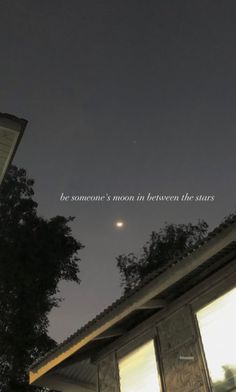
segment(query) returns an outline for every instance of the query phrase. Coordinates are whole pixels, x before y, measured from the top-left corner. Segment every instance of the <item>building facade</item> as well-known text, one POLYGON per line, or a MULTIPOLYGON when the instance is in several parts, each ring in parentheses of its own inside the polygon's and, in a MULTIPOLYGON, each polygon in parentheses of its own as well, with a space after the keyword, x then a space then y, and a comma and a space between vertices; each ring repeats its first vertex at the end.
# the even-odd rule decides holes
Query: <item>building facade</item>
POLYGON ((235 337, 236 325, 236 219, 234 218, 216 228, 201 244, 179 260, 170 261, 164 270, 150 274, 141 285, 123 296, 46 356, 40 359, 32 368, 30 374, 30 382, 35 385, 45 386, 63 392, 209 392, 228 392, 236 390, 236 341, 235 337))
POLYGON ((4 113, 0 113, 0 186, 3 179, 8 168, 11 163, 19 144, 27 124, 27 121, 12 115, 4 113))

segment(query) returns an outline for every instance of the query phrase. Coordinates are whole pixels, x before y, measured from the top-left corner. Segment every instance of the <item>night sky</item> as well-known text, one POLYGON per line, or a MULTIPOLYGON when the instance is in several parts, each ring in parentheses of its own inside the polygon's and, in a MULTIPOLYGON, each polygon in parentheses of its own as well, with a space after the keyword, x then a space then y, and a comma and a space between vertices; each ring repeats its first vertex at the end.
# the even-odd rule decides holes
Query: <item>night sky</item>
POLYGON ((213 227, 235 208, 236 76, 236 0, 171 0, 116 0, 66 0, 37 1, 33 0, 0 0, 0 111, 26 118, 29 122, 14 161, 17 165, 24 167, 35 180, 35 198, 39 203, 39 213, 48 218, 56 215, 75 216, 72 234, 86 246, 81 252, 81 285, 61 284, 61 294, 65 299, 61 306, 51 313, 50 333, 56 340, 62 340, 102 310, 121 294, 119 275, 116 266, 116 256, 133 251, 139 252, 153 230, 158 230, 165 222, 174 223, 197 222, 199 218, 204 219, 213 227), (113 202, 109 203, 63 202, 59 199, 62 192, 67 195, 98 195, 111 194, 126 195, 149 194, 180 195, 187 192, 194 195, 215 195, 215 202, 113 202), (115 220, 124 221, 124 227, 118 230, 114 225, 115 220))

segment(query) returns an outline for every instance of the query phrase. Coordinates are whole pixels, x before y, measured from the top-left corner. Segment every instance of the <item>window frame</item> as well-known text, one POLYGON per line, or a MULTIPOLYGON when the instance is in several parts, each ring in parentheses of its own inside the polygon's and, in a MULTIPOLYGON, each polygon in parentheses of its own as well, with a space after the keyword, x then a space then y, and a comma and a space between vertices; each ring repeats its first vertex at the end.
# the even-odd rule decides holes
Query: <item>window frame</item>
POLYGON ((196 343, 197 351, 199 358, 200 369, 202 374, 205 388, 207 392, 212 392, 208 367, 206 362, 205 353, 202 343, 197 319, 195 313, 202 308, 219 297, 225 294, 236 286, 236 258, 235 253, 224 256, 224 264, 218 268, 209 270, 209 274, 203 277, 180 295, 169 302, 167 307, 161 310, 147 319, 141 322, 141 324, 128 331, 122 336, 102 350, 99 355, 95 356, 96 364, 108 355, 114 353, 116 365, 117 383, 117 391, 120 392, 118 359, 127 354, 149 339, 154 339, 157 370, 160 383, 161 392, 167 392, 163 359, 160 348, 159 329, 159 323, 178 311, 184 306, 189 307, 192 317, 192 323, 194 330, 194 338, 196 343))
POLYGON ((119 361, 127 355, 131 354, 134 351, 140 347, 151 341, 153 342, 154 348, 155 359, 158 379, 160 388, 160 392, 164 392, 163 381, 163 375, 161 366, 161 362, 159 354, 158 336, 157 332, 157 328, 156 327, 149 330, 147 331, 141 335, 137 336, 133 339, 128 342, 123 346, 116 351, 116 358, 118 375, 119 391, 122 392, 121 390, 120 381, 120 374, 119 361))
POLYGON ((210 373, 207 361, 204 347, 201 334, 200 328, 197 317, 197 312, 201 310, 205 307, 209 305, 213 302, 218 299, 232 290, 236 288, 236 270, 227 280, 225 279, 221 280, 212 285, 208 290, 204 292, 197 298, 191 301, 191 306, 194 319, 196 334, 197 332, 198 343, 200 348, 200 352, 202 359, 209 392, 213 392, 211 381, 210 373))

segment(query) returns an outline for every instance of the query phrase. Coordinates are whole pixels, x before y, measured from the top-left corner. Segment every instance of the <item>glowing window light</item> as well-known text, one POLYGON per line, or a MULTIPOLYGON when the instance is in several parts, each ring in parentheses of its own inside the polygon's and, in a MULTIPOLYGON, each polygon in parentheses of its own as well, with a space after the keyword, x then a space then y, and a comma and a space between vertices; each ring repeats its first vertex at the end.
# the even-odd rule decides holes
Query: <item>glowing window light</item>
POLYGON ((153 341, 149 341, 149 342, 145 344, 138 348, 119 360, 120 386, 121 392, 160 392, 160 386, 157 368, 155 352, 154 343, 153 341))
POLYGON ((198 312, 197 311, 197 316, 204 349, 213 389, 216 392, 225 392, 236 389, 236 340, 235 336, 236 332, 236 288, 235 288, 208 305, 198 312))

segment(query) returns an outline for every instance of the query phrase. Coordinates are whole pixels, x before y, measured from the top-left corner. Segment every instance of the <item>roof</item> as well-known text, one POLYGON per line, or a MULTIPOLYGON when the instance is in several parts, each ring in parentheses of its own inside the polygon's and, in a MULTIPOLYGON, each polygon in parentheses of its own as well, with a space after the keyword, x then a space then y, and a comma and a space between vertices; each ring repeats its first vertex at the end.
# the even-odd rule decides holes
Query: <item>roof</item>
POLYGON ((27 124, 27 121, 23 119, 17 117, 6 113, 0 113, 0 185, 2 181, 7 170, 13 159, 24 131, 27 124))
POLYGON ((224 253, 236 252, 236 216, 234 215, 216 228, 203 240, 186 253, 176 260, 171 260, 164 268, 155 271, 150 274, 136 287, 123 295, 93 319, 84 326, 78 330, 46 355, 36 361, 31 369, 30 376, 31 384, 52 369, 56 369, 63 361, 67 361, 72 357, 81 353, 81 356, 91 344, 99 346, 99 339, 106 338, 114 339, 118 337, 120 332, 113 332, 112 327, 121 325, 123 320, 132 326, 132 315, 136 312, 145 308, 149 317, 151 310, 157 311, 157 307, 162 308, 163 293, 167 292, 170 287, 184 281, 185 278, 190 276, 193 272, 199 270, 200 268, 212 266, 218 262, 220 256, 224 253))

